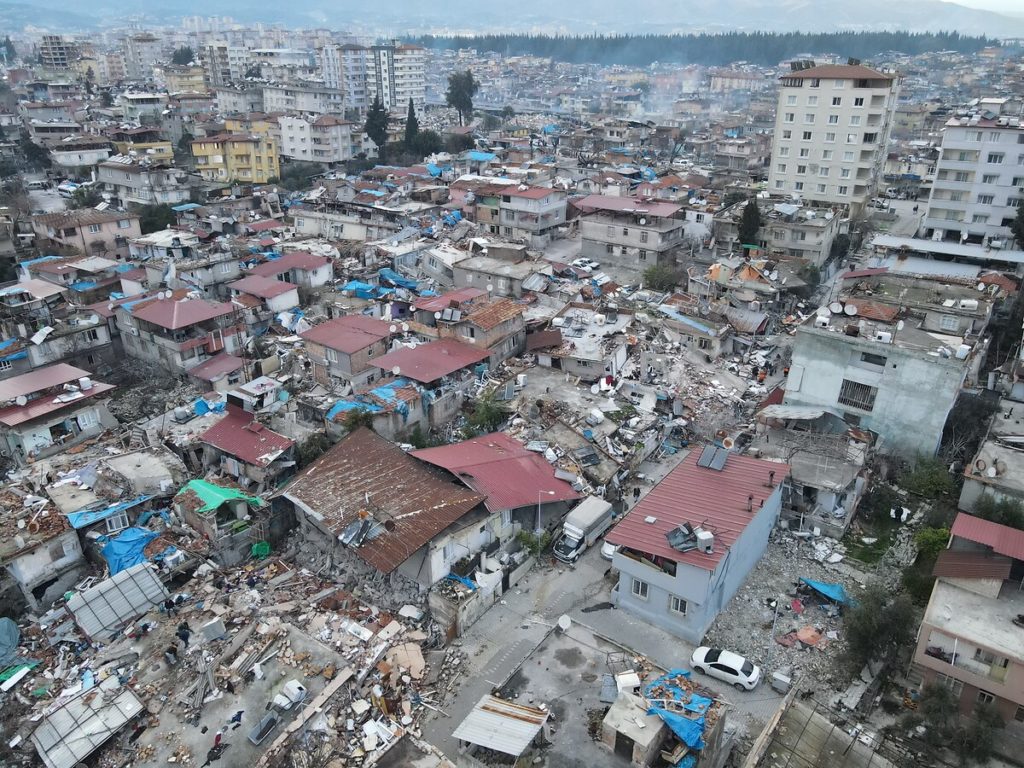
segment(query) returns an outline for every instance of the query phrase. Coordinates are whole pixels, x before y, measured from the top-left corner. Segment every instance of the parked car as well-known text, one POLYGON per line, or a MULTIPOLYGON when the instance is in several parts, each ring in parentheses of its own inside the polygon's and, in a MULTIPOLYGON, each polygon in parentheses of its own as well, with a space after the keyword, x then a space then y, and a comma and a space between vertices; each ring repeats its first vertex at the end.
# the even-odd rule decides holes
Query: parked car
POLYGON ((752 690, 759 684, 761 677, 761 668, 734 652, 702 646, 695 649, 691 656, 691 666, 696 671, 729 683, 739 690, 752 690))
POLYGON ((578 258, 571 263, 572 266, 582 269, 588 273, 590 273, 600 268, 600 264, 587 258, 578 258))
POLYGON ((600 551, 600 556, 609 561, 613 559, 614 553, 618 550, 618 546, 607 541, 603 541, 600 551))

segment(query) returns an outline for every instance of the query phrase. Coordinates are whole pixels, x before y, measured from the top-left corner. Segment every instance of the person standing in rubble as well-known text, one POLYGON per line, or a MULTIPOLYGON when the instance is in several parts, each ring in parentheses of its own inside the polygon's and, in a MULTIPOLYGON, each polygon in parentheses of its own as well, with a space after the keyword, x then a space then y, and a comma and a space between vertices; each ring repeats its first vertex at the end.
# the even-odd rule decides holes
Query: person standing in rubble
POLYGON ((177 629, 176 635, 183 643, 186 649, 189 645, 191 631, 187 622, 182 622, 177 629))

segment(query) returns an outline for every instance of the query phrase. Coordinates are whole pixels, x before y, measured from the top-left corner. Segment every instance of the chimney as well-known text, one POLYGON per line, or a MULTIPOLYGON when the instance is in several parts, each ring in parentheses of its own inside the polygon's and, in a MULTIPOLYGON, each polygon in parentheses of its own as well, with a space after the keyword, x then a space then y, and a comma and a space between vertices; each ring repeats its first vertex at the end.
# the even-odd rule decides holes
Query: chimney
POLYGON ((753 506, 753 495, 748 495, 747 504, 747 511, 748 513, 752 512, 753 506))
POLYGON ((768 480, 765 487, 773 488, 774 484, 775 470, 771 470, 768 474, 768 480))

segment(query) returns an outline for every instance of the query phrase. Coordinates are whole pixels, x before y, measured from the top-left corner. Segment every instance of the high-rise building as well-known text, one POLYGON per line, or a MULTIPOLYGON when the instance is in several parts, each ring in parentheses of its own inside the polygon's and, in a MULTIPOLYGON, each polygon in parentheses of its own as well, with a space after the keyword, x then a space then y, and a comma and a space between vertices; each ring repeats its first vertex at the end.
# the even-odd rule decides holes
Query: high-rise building
POLYGON ((320 49, 320 64, 325 86, 342 92, 345 110, 356 109, 363 111, 369 106, 367 77, 370 52, 366 47, 351 43, 340 45, 326 45, 320 49))
POLYGON ((373 46, 370 50, 370 60, 367 69, 367 98, 371 103, 378 95, 387 109, 404 109, 411 97, 417 110, 423 109, 425 101, 425 50, 419 46, 399 44, 397 40, 389 44, 373 46))
MULTIPOLYGON (((1011 226, 1024 199, 1024 128, 1020 115, 1003 115, 1006 99, 982 99, 974 110, 951 118, 943 128, 941 152, 923 224, 925 236, 937 241, 942 240, 955 242, 1010 246, 1011 226)), ((1019 250, 1024 243, 1015 243, 1019 250)))
POLYGON ((203 54, 203 61, 210 84, 214 86, 225 86, 241 80, 250 64, 250 54, 249 49, 231 44, 225 41, 214 41, 205 46, 203 54))
POLYGON ((126 74, 130 79, 139 80, 147 79, 152 76, 154 67, 163 57, 163 46, 160 39, 148 32, 127 36, 125 43, 125 62, 126 74))
POLYGON ((794 70, 781 78, 769 178, 769 191, 815 202, 848 204, 853 215, 857 215, 874 195, 881 179, 899 86, 898 77, 892 73, 883 73, 858 64, 817 66, 794 62, 794 70))
POLYGON ((43 35, 40 45, 40 52, 41 62, 44 68, 52 70, 63 71, 69 70, 77 56, 77 44, 66 40, 60 35, 43 35))

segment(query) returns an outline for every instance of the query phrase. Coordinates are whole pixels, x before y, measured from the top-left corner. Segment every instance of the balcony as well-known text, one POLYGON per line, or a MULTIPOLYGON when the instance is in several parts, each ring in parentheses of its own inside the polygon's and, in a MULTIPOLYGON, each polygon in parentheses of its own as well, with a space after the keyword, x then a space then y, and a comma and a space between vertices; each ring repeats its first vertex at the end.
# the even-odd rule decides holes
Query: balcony
POLYGON ((924 655, 982 678, 1001 684, 1005 683, 1009 667, 1009 659, 997 656, 987 651, 932 629, 923 650, 924 655))

